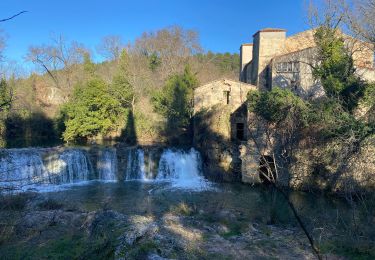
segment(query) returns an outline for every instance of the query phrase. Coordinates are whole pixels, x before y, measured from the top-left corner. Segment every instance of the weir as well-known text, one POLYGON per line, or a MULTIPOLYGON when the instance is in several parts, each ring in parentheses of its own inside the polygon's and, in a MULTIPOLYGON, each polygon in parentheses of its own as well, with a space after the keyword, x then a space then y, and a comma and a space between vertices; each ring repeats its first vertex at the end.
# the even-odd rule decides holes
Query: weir
POLYGON ((154 182, 166 181, 170 183, 172 187, 178 188, 197 189, 207 186, 207 182, 202 175, 200 155, 195 149, 186 150, 176 149, 152 149, 132 148, 119 150, 112 148, 99 148, 92 150, 89 148, 72 148, 46 149, 42 148, 6 149, 0 150, 0 190, 26 190, 31 188, 36 189, 42 187, 65 184, 72 184, 83 183, 91 180, 108 181, 115 182, 140 180, 141 181, 154 182))

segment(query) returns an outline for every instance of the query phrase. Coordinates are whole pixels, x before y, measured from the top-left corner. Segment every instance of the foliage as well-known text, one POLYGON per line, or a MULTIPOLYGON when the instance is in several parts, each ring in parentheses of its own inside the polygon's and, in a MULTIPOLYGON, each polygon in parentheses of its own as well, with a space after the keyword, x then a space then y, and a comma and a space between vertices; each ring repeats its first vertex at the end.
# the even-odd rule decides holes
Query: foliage
POLYGON ((12 97, 11 94, 11 90, 7 82, 3 77, 0 81, 0 112, 8 112, 11 106, 11 102, 10 102, 12 97))
POLYGON ((310 116, 312 123, 316 128, 320 130, 321 137, 328 139, 347 139, 353 136, 355 139, 362 140, 375 132, 375 127, 371 124, 369 124, 357 118, 342 107, 340 102, 334 99, 328 99, 313 103, 313 108, 310 116))
POLYGON ((124 49, 123 49, 120 54, 119 59, 119 65, 118 70, 119 68, 119 73, 123 75, 124 76, 128 76, 129 64, 129 56, 126 50, 124 49))
POLYGON ((198 82, 195 76, 191 71, 190 67, 186 66, 183 74, 174 75, 170 77, 162 89, 154 94, 153 98, 152 98, 155 110, 162 115, 167 119, 167 128, 170 130, 178 128, 186 128, 189 124, 192 115, 193 109, 192 103, 193 93, 194 88, 198 86, 198 82))
POLYGON ((94 76, 96 70, 96 66, 95 65, 92 61, 89 53, 87 51, 83 56, 83 67, 85 72, 90 76, 94 76))
POLYGON ((321 26, 316 31, 314 36, 318 49, 318 58, 313 69, 313 74, 315 78, 319 79, 323 86, 328 97, 339 99, 341 101, 344 108, 351 112, 357 107, 359 100, 363 97, 366 86, 355 73, 355 69, 352 56, 345 44, 343 37, 339 36, 340 33, 337 29, 326 26, 321 26))
POLYGON ((278 88, 274 88, 268 92, 250 91, 248 95, 248 107, 250 111, 255 113, 270 123, 280 124, 280 123, 289 119, 298 119, 301 126, 307 126, 309 119, 309 113, 310 107, 308 103, 304 101, 299 97, 295 95, 292 91, 285 89, 278 88))
POLYGON ((109 85, 109 89, 108 90, 110 95, 114 98, 119 101, 122 107, 131 107, 132 105, 133 100, 134 96, 134 91, 126 76, 122 75, 117 75, 113 77, 112 84, 109 85))
MULTIPOLYGON (((209 53, 200 55, 202 51, 197 32, 174 26, 143 34, 125 48, 124 44, 119 36, 109 36, 105 37, 96 51, 107 60, 96 64, 90 57, 91 51, 81 44, 74 41, 69 41, 58 35, 53 36, 50 42, 41 43, 36 46, 31 46, 26 58, 34 63, 42 75, 34 73, 28 78, 16 78, 14 88, 15 98, 12 107, 12 115, 16 115, 15 121, 10 119, 10 123, 17 122, 17 127, 11 129, 12 134, 17 132, 18 139, 8 140, 12 147, 30 144, 46 145, 45 139, 37 137, 42 143, 37 143, 32 140, 25 141, 23 135, 28 131, 34 135, 39 135, 34 131, 24 130, 30 128, 21 124, 28 124, 29 115, 18 112, 30 110, 29 114, 43 112, 50 123, 56 121, 56 135, 65 131, 66 114, 58 112, 65 109, 63 104, 74 96, 74 86, 78 85, 85 86, 87 81, 97 77, 109 83, 109 91, 116 99, 120 99, 122 106, 133 109, 135 132, 140 141, 154 141, 158 142, 164 138, 163 134, 162 114, 158 114, 154 108, 153 102, 155 91, 162 89, 173 76, 183 74, 185 64, 189 64, 194 72, 199 72, 194 75, 201 82, 207 82, 224 76, 228 78, 238 78, 238 54, 229 54, 209 53)), ((126 125, 126 113, 118 119, 120 126, 126 125)), ((189 110, 191 110, 190 99, 188 98, 189 110)), ((49 123, 50 130, 55 130, 49 123)), ((34 125, 36 120, 32 119, 34 125)), ((124 140, 122 135, 120 141, 124 140)))
POLYGON ((206 52, 208 53, 202 54, 198 54, 196 55, 197 57, 201 62, 212 63, 217 67, 219 68, 221 72, 230 71, 234 71, 239 74, 240 66, 240 57, 237 53, 233 54, 227 52, 225 53, 214 53, 210 51, 206 52))
POLYGON ((126 111, 120 100, 111 94, 111 87, 101 79, 92 79, 85 84, 76 86, 72 99, 63 107, 62 111, 66 129, 63 135, 64 141, 73 141, 81 139, 85 139, 95 137, 100 134, 104 136, 118 127, 119 119, 123 117, 126 111))
POLYGON ((149 61, 149 68, 153 71, 155 71, 161 64, 161 60, 157 53, 155 52, 153 53, 148 57, 149 61))
POLYGON ((12 97, 11 92, 11 91, 8 84, 5 79, 1 79, 0 82, 0 147, 4 147, 5 145, 5 141, 3 138, 6 129, 5 122, 6 119, 11 106, 12 97))

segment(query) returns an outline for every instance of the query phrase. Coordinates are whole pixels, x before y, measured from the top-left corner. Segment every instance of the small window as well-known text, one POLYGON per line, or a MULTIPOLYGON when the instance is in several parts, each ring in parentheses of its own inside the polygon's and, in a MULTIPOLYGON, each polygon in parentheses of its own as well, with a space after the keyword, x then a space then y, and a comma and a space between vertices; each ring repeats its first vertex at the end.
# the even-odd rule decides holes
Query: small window
POLYGON ((282 70, 282 63, 278 63, 276 66, 276 68, 277 72, 281 72, 282 70))
POLYGON ((293 71, 295 72, 299 72, 300 70, 300 66, 299 62, 294 62, 293 67, 293 71))
POLYGON ((282 64, 282 70, 283 72, 287 72, 287 64, 288 63, 284 62, 282 64))
POLYGON ((225 103, 228 105, 230 102, 230 91, 223 91, 224 99, 225 103))
POLYGON ((243 141, 244 141, 244 123, 237 123, 236 126, 236 136, 238 140, 243 141))
POLYGON ((288 72, 292 72, 293 68, 292 69, 293 63, 289 62, 287 64, 287 70, 288 72))

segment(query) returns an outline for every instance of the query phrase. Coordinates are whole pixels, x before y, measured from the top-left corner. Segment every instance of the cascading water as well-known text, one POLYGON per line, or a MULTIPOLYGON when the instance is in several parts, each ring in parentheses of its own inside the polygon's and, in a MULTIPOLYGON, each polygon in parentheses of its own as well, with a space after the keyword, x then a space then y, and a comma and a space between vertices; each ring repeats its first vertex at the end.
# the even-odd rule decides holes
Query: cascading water
POLYGON ((4 150, 1 152, 0 165, 0 187, 4 187, 16 189, 21 189, 30 187, 51 185, 52 184, 66 184, 87 181, 90 173, 90 164, 84 151, 76 149, 69 149, 62 152, 53 152, 49 153, 45 156, 43 156, 42 151, 37 149, 12 149, 10 150, 4 150))
POLYGON ((143 180, 145 175, 144 174, 145 170, 144 165, 144 151, 140 149, 130 149, 128 150, 127 161, 127 165, 125 175, 125 180, 143 180))
POLYGON ((116 172, 117 174, 117 157, 116 150, 114 149, 103 149, 105 150, 99 152, 99 155, 97 161, 97 170, 99 175, 99 179, 101 180, 108 181, 116 181, 117 179, 116 172))
POLYGON ((9 187, 25 185, 32 183, 44 183, 48 181, 48 176, 41 157, 39 153, 35 150, 23 149, 18 150, 10 150, 6 152, 3 152, 0 161, 0 180, 1 186, 5 187, 9 187))
POLYGON ((173 187, 177 188, 200 189, 208 187, 208 183, 203 177, 201 173, 201 162, 199 153, 195 149, 191 148, 189 152, 175 151, 168 149, 164 151, 161 157, 159 164, 157 179, 160 180, 166 180, 171 181, 173 187))
POLYGON ((86 181, 93 180, 113 181, 122 180, 163 181, 170 183, 172 187, 178 188, 195 189, 201 189, 207 186, 207 183, 201 174, 199 153, 193 149, 186 151, 175 149, 149 149, 131 148, 123 150, 116 150, 116 148, 96 148, 92 150, 77 148, 48 149, 38 148, 31 148, 27 149, 7 149, 0 150, 0 191, 5 188, 10 189, 22 190, 30 188, 36 188, 50 186, 53 191, 53 186, 64 184, 82 183, 86 181))

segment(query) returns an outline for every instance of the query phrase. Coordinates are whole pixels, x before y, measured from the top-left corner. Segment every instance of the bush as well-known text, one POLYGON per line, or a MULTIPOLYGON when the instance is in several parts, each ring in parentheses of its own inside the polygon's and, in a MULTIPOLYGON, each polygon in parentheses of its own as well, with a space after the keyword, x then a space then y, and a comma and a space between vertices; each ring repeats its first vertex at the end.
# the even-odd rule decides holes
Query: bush
POLYGON ((111 131, 116 130, 120 122, 120 118, 123 118, 126 112, 121 100, 114 95, 113 95, 111 87, 101 79, 92 79, 85 84, 76 86, 73 96, 71 101, 64 105, 62 109, 62 117, 65 123, 65 130, 63 134, 64 141, 74 141, 91 138, 98 136, 99 134, 103 136, 107 135, 111 131))

